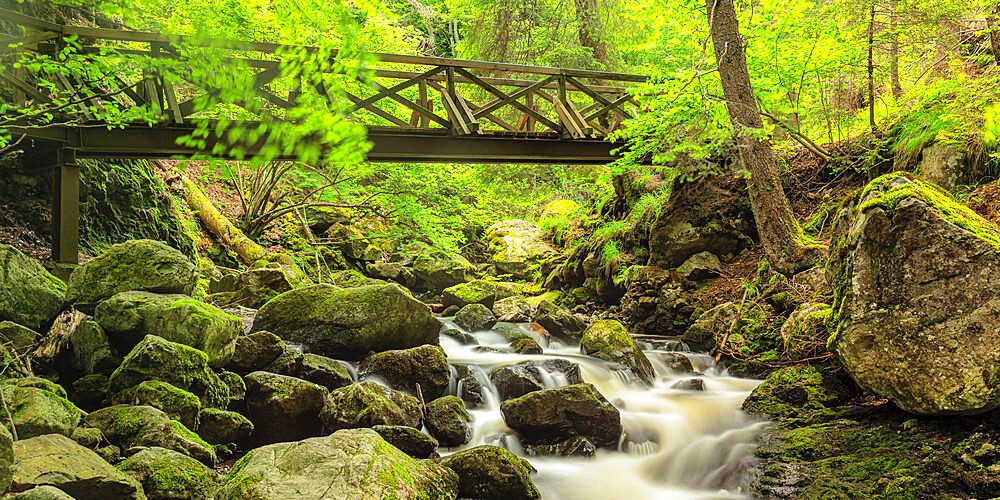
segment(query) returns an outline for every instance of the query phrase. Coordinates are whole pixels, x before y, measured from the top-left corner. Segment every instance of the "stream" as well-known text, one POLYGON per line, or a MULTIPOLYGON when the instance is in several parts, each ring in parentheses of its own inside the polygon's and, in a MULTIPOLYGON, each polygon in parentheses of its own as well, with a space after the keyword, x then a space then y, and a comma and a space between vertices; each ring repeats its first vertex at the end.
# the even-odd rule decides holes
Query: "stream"
MULTIPOLYGON (((630 382, 608 362, 580 354, 579 346, 552 341, 526 324, 517 324, 519 328, 543 346, 543 354, 527 355, 511 353, 507 338, 493 330, 470 332, 480 345, 464 345, 451 337, 442 335, 440 341, 451 365, 467 365, 481 385, 484 404, 468 411, 472 415, 473 437, 466 446, 437 450, 443 455, 485 444, 502 446, 529 460, 539 471, 532 476, 544 499, 563 500, 591 498, 614 499, 743 498, 739 492, 725 489, 741 471, 753 448, 754 438, 766 423, 745 414, 740 408, 743 401, 761 381, 733 377, 715 367, 711 356, 686 352, 680 353, 688 358, 697 374, 672 372, 663 359, 671 353, 640 343, 655 370, 656 381, 652 387, 630 382), (577 458, 531 456, 526 454, 515 433, 505 425, 500 410, 500 396, 488 376, 495 368, 530 360, 543 360, 559 358, 578 364, 584 381, 593 384, 620 412, 626 438, 621 439, 617 450, 598 449, 594 458, 577 458), (676 382, 693 378, 702 378, 704 391, 671 389, 676 382)), ((559 372, 549 377, 543 370, 542 379, 546 389, 569 384, 559 372)), ((441 318, 446 327, 463 330, 447 318, 441 318)), ((462 389, 452 382, 451 395, 462 389)), ((657 346, 670 348, 675 343, 657 346)))

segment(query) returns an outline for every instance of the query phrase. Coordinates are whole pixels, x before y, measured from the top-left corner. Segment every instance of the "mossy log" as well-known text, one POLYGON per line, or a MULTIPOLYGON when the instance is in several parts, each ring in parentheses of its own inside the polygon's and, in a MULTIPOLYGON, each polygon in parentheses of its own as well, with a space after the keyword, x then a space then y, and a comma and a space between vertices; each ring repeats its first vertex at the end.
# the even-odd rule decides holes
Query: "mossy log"
POLYGON ((297 284, 306 280, 306 275, 290 256, 282 253, 276 254, 268 253, 264 248, 248 237, 225 216, 217 210, 212 202, 195 183, 182 174, 175 173, 166 180, 172 187, 180 192, 191 209, 199 218, 203 225, 225 245, 236 253, 241 261, 248 266, 260 266, 268 262, 277 262, 291 279, 293 283, 297 284))

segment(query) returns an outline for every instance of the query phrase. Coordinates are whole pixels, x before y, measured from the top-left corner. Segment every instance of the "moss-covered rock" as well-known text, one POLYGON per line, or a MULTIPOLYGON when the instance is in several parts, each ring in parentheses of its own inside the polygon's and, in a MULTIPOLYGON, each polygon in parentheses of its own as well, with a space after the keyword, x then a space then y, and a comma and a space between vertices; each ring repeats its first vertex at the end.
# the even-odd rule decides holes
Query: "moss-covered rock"
POLYGON ((508 298, 499 299, 493 304, 492 311, 499 321, 510 322, 528 322, 532 313, 532 309, 529 303, 521 296, 506 297, 508 298))
POLYGON ((147 380, 161 380, 200 397, 203 407, 225 408, 229 401, 229 388, 209 367, 208 356, 197 349, 152 335, 147 335, 125 358, 121 365, 113 372, 109 379, 109 388, 112 393, 116 393, 139 384, 147 380))
POLYGON ((442 446, 451 447, 460 446, 468 443, 472 436, 471 417, 465 407, 463 400, 456 396, 444 396, 428 403, 425 417, 425 424, 430 432, 439 442, 442 446))
POLYGON ((10 321, 0 321, 0 341, 10 349, 18 353, 24 353, 33 349, 40 336, 37 332, 21 325, 10 321))
POLYGON ((743 404, 743 409, 749 413, 763 416, 776 421, 781 427, 792 427, 811 424, 830 420, 839 416, 840 411, 837 407, 851 395, 852 385, 842 372, 838 374, 828 366, 795 365, 782 368, 771 373, 747 398, 743 404))
POLYGON ((454 317, 455 324, 468 331, 475 331, 486 330, 492 327, 496 324, 496 318, 488 307, 482 304, 474 303, 462 307, 454 317))
POLYGON ((860 386, 888 398, 907 411, 922 414, 970 413, 986 411, 1000 406, 1000 315, 1000 283, 994 278, 1000 271, 1000 230, 936 186, 896 173, 876 178, 863 191, 855 208, 847 209, 839 221, 828 268, 836 286, 833 305, 827 323, 832 334, 828 344, 860 386))
POLYGON ((441 324, 426 306, 412 297, 406 290, 394 284, 341 288, 329 285, 318 285, 299 288, 280 295, 267 303, 259 310, 253 325, 253 331, 269 330, 286 340, 305 344, 311 352, 339 359, 360 359, 369 352, 414 347, 425 344, 436 344, 441 324))
POLYGON ((442 303, 446 306, 455 305, 460 308, 477 303, 491 309, 496 301, 520 295, 522 286, 515 283, 510 283, 487 280, 478 279, 462 283, 444 289, 442 293, 442 303))
POLYGON ((540 498, 540 494, 530 477, 535 470, 529 462, 500 447, 483 445, 435 460, 440 464, 458 473, 459 489, 459 496, 465 498, 488 499, 508 499, 512 498, 527 499, 540 498))
POLYGON ((8 498, 12 500, 74 500, 72 497, 58 488, 50 485, 37 486, 9 497, 8 498))
POLYGON ((586 326, 585 322, 568 311, 558 306, 547 300, 543 300, 538 303, 535 313, 534 320, 544 328, 553 336, 566 340, 570 340, 578 342, 581 339, 586 326))
POLYGON ((320 435, 321 431, 320 411, 323 407, 328 392, 326 388, 298 378, 260 371, 246 375, 248 416, 254 425, 253 439, 256 443, 265 444, 283 441, 294 441, 308 437, 320 435))
POLYGON ((268 331, 258 331, 248 335, 241 335, 236 338, 234 351, 227 368, 238 373, 247 373, 264 369, 286 351, 286 346, 280 337, 268 331))
POLYGON ((403 251, 408 255, 407 260, 412 261, 412 269, 417 287, 437 294, 447 288, 473 279, 474 266, 467 259, 456 253, 436 248, 417 242, 407 246, 403 251))
POLYGON ((350 368, 346 363, 323 356, 310 353, 302 354, 301 361, 297 376, 303 379, 317 384, 332 390, 352 384, 355 380, 350 368))
POLYGON ((157 447, 150 447, 139 452, 117 465, 117 469, 139 481, 146 495, 149 500, 179 500, 183 499, 200 500, 208 500, 212 498, 220 478, 217 473, 189 456, 168 449, 157 447))
POLYGON ((344 270, 333 272, 328 278, 328 282, 338 287, 347 288, 359 287, 373 285, 380 285, 387 284, 386 280, 370 278, 358 271, 353 270, 344 270))
POLYGON ((237 317, 226 313, 216 307, 183 295, 164 295, 141 291, 133 291, 116 294, 96 307, 95 319, 113 342, 123 346, 128 350, 146 335, 151 334, 198 349, 208 354, 213 366, 224 366, 232 356, 236 338, 242 331, 242 321, 237 317))
POLYGON ((89 449, 97 449, 103 439, 103 435, 99 429, 91 427, 76 427, 71 432, 69 436, 72 440, 89 449))
POLYGON ((112 396, 111 402, 115 404, 151 406, 163 411, 169 418, 179 421, 189 429, 197 430, 199 425, 199 413, 201 409, 201 403, 198 397, 191 393, 180 389, 166 382, 158 380, 148 380, 137 385, 123 390, 112 396))
POLYGON ((228 402, 227 406, 231 409, 236 408, 242 408, 245 401, 246 393, 246 384, 244 380, 239 374, 228 371, 223 371, 218 374, 219 378, 228 389, 228 402))
POLYGON ((408 426, 376 425, 371 428, 388 442, 400 450, 414 458, 423 459, 427 458, 432 454, 439 444, 437 440, 413 427, 408 426))
POLYGON ((63 307, 66 290, 66 284, 51 274, 38 262, 11 246, 0 243, 0 321, 8 320, 34 330, 40 331, 45 330, 63 307))
POLYGON ((623 430, 619 411, 600 394, 593 385, 584 383, 532 392, 520 397, 503 402, 501 406, 501 412, 507 425, 522 435, 527 442, 534 444, 552 444, 577 436, 585 437, 598 446, 615 447, 623 430))
POLYGON ((516 353, 523 354, 543 354, 543 349, 535 340, 528 338, 523 338, 511 342, 510 345, 511 349, 516 353))
POLYGON ((211 408, 207 408, 200 411, 198 434, 207 442, 213 444, 242 443, 250 436, 254 428, 251 421, 239 413, 211 408))
POLYGON ((216 494, 216 500, 285 500, 291 498, 306 500, 337 500, 347 498, 404 498, 417 500, 455 499, 458 492, 458 477, 452 470, 428 461, 415 460, 388 443, 375 432, 369 429, 338 430, 329 436, 313 438, 291 443, 279 443, 255 449, 234 465, 216 494))
POLYGON ((419 401, 415 398, 369 381, 350 385, 330 392, 320 414, 325 432, 332 432, 341 429, 368 427, 379 425, 402 425, 416 427, 420 424, 421 411, 419 401))
POLYGON ((104 500, 110 498, 134 500, 146 500, 141 486, 136 480, 115 469, 94 452, 79 445, 67 437, 57 434, 49 434, 14 442, 13 447, 14 462, 11 491, 24 491, 40 485, 49 485, 57 487, 78 500, 104 500))
POLYGON ((65 397, 49 390, 36 387, 8 384, 0 387, 12 420, 2 419, 3 423, 9 428, 12 423, 19 440, 47 434, 58 434, 69 436, 74 428, 78 425, 83 414, 72 402, 68 401, 65 397))
POLYGON ((412 394, 417 394, 417 383, 426 400, 438 398, 448 390, 450 373, 445 353, 439 346, 426 345, 409 349, 386 351, 374 354, 364 359, 359 366, 359 378, 362 380, 373 377, 384 381, 392 388, 412 394))
POLYGON ((5 494, 10 488, 12 481, 14 460, 13 445, 13 438, 11 434, 5 426, 0 426, 0 494, 5 494))
POLYGON ((281 293, 291 290, 300 281, 299 277, 292 275, 277 263, 270 263, 265 267, 260 267, 237 273, 225 274, 217 278, 213 278, 209 283, 208 291, 212 302, 230 305, 239 305, 251 308, 259 308, 268 301, 281 293))
POLYGON ((830 306, 826 304, 806 302, 798 305, 781 327, 780 333, 784 346, 784 351, 789 359, 804 359, 813 358, 827 352, 828 332, 826 328, 826 321, 830 313, 830 306))
POLYGON ((631 371, 638 379, 647 384, 652 384, 656 377, 651 364, 642 351, 625 329, 622 324, 614 320, 596 320, 590 324, 584 332, 581 342, 581 351, 585 354, 614 363, 618 363, 631 371))
POLYGON ((164 412, 150 406, 116 405, 87 414, 84 420, 87 424, 100 430, 109 442, 124 449, 134 446, 157 446, 173 450, 190 456, 211 467, 216 461, 215 449, 192 431, 176 420, 171 420, 164 412))
POLYGON ((731 301, 718 305, 706 311, 684 332, 682 339, 692 350, 706 352, 715 348, 717 340, 716 336, 722 337, 736 322, 734 330, 738 330, 743 324, 738 320, 740 316, 739 308, 731 301))
POLYGON ((92 313, 98 304, 118 293, 128 291, 143 291, 166 294, 179 294, 190 295, 197 284, 198 270, 189 258, 177 250, 160 241, 148 240, 133 240, 111 246, 106 252, 75 269, 70 277, 65 298, 83 312, 92 313))
POLYGON ((522 220, 514 219, 495 223, 487 229, 484 237, 487 243, 491 255, 489 263, 494 267, 496 275, 513 275, 515 279, 528 279, 532 278, 531 270, 540 262, 556 253, 555 249, 544 240, 542 231, 537 225, 522 220))
POLYGON ((121 363, 122 358, 111 344, 108 337, 98 323, 92 320, 84 320, 69 336, 70 352, 70 366, 75 369, 87 374, 109 374, 121 363))

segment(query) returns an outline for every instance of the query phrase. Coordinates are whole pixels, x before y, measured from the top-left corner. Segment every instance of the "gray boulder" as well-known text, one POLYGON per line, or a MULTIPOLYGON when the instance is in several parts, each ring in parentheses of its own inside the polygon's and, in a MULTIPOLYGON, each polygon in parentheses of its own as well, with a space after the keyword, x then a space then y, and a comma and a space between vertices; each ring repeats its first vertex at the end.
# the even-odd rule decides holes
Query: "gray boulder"
POLYGON ((168 449, 157 447, 149 447, 131 456, 117 466, 118 469, 141 483, 148 500, 211 500, 220 478, 216 472, 191 457, 168 449))
POLYGON ((133 446, 157 446, 173 450, 190 456, 209 466, 213 465, 216 461, 215 449, 178 421, 170 419, 164 412, 150 406, 117 405, 90 413, 85 418, 85 422, 90 426, 100 429, 107 440, 123 449, 133 446))
POLYGON ((324 400, 328 393, 326 388, 298 378, 259 371, 248 374, 245 378, 247 385, 247 398, 248 415, 254 426, 253 438, 256 443, 263 444, 285 441, 294 441, 322 434, 319 414, 324 405, 324 400))
POLYGON ((584 321, 562 308, 557 306, 546 300, 542 300, 538 305, 535 312, 534 320, 547 330, 552 336, 566 340, 579 341, 586 327, 584 321))
MULTIPOLYGON (((23 386, 9 384, 0 387, 5 401, 12 418, 12 423, 16 432, 18 439, 26 439, 47 434, 60 434, 68 437, 74 428, 78 425, 82 417, 82 412, 74 404, 55 392, 37 387, 23 386)), ((8 427, 12 424, 6 417, 6 413, 1 413, 3 423, 8 427)))
POLYGON ((120 367, 113 372, 109 380, 109 389, 111 393, 116 393, 139 384, 147 380, 159 380, 194 394, 200 398, 203 407, 225 408, 229 404, 230 395, 228 386, 209 367, 209 360, 206 354, 194 348, 182 344, 171 342, 153 335, 147 335, 125 358, 120 367))
POLYGON ((140 291, 131 291, 117 294, 99 304, 96 309, 95 319, 113 342, 130 348, 139 342, 145 335, 153 334, 172 342, 180 343, 200 350, 208 354, 213 366, 224 366, 233 355, 236 337, 242 332, 242 319, 226 313, 216 307, 184 295, 164 295, 140 291))
POLYGON ((374 377, 386 382, 391 388, 417 395, 416 385, 419 385, 424 398, 428 400, 438 398, 448 390, 450 372, 444 350, 437 346, 425 345, 403 350, 393 350, 376 353, 366 358, 359 366, 359 378, 363 380, 374 377))
POLYGON ((1000 314, 1000 283, 995 279, 1000 270, 1000 230, 936 186, 899 174, 888 174, 870 182, 861 195, 857 205, 841 215, 827 267, 836 292, 826 325, 833 336, 827 343, 859 386, 887 398, 908 412, 931 415, 979 413, 1000 407, 1000 314))
POLYGON ((381 437, 394 446, 412 457, 420 459, 426 459, 432 454, 439 444, 437 440, 413 427, 407 426, 376 425, 371 428, 378 433, 381 437))
POLYGON ((430 432, 442 446, 449 447, 460 446, 469 442, 472 436, 471 417, 465 408, 463 400, 455 396, 445 396, 434 400, 427 404, 427 410, 424 418, 425 424, 430 432))
POLYGON ((250 437, 254 427, 251 421, 239 413, 211 408, 202 409, 199 418, 200 422, 197 433, 207 442, 213 444, 241 443, 250 437))
POLYGON ((628 369, 643 382, 651 385, 656 377, 651 364, 644 354, 622 324, 614 320, 596 320, 589 325, 585 331, 581 340, 581 351, 585 354, 611 362, 618 363, 628 369))
POLYGON ((518 398, 506 401, 501 406, 501 412, 507 425, 522 435, 529 444, 553 444, 578 436, 585 437, 597 446, 615 447, 623 430, 619 411, 600 394, 593 385, 585 383, 532 392, 518 398))
POLYGON ((488 307, 482 304, 474 303, 462 307, 454 317, 454 323, 468 331, 474 331, 487 330, 496 324, 496 318, 488 307))
POLYGON ((253 325, 253 331, 267 330, 273 332, 285 340, 304 344, 309 351, 333 358, 355 360, 360 359, 372 351, 378 352, 393 349, 403 349, 426 344, 436 344, 441 325, 427 306, 412 297, 406 290, 395 284, 387 284, 348 288, 341 288, 329 285, 318 285, 298 288, 275 297, 259 310, 253 325))
POLYGON ((69 336, 70 354, 70 366, 87 374, 99 373, 107 375, 120 365, 122 358, 110 343, 109 339, 98 323, 92 320, 84 320, 69 336))
POLYGON ((743 323, 739 316, 739 309, 733 302, 727 302, 718 305, 705 312, 684 332, 682 339, 692 350, 706 352, 714 348, 716 344, 716 336, 721 336, 733 326, 733 322, 737 321, 733 332, 739 332, 743 323))
POLYGON ((254 449, 232 468, 216 494, 216 500, 244 500, 250 498, 261 500, 337 500, 349 498, 400 498, 455 499, 458 493, 458 477, 452 470, 429 461, 416 460, 388 443, 374 431, 369 429, 338 430, 329 436, 311 438, 296 442, 274 444, 254 449))
POLYGON ((49 434, 13 442, 14 461, 12 491, 21 491, 44 485, 57 487, 77 500, 104 500, 110 498, 136 500, 147 499, 139 482, 111 466, 93 451, 79 445, 67 437, 57 434, 49 434))
POLYGON ((8 320, 36 331, 45 330, 63 307, 66 285, 60 280, 51 274, 38 262, 11 246, 0 243, 0 321, 8 320))
POLYGON ((197 284, 198 270, 191 260, 179 251, 159 241, 147 240, 134 240, 114 245, 103 254, 90 260, 73 271, 69 279, 66 299, 81 311, 91 314, 99 303, 118 293, 126 291, 143 291, 166 294, 179 294, 190 295, 197 284))
POLYGON ((362 382, 331 391, 326 400, 320 415, 325 433, 341 429, 367 427, 378 425, 402 425, 414 427, 419 426, 421 414, 420 402, 415 398, 372 382, 362 382))
POLYGON ((438 463, 458 473, 459 489, 459 496, 463 498, 488 499, 531 499, 540 498, 540 494, 530 477, 535 470, 529 462, 500 447, 483 445, 438 459, 438 463))

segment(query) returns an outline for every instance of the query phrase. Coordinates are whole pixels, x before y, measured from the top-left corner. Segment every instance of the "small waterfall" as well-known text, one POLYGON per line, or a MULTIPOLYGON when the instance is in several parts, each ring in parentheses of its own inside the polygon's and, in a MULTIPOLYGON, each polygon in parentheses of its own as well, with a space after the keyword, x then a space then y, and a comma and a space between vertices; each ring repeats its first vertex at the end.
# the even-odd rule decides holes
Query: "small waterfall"
MULTIPOLYGON (((701 498, 741 498, 740 492, 725 490, 745 466, 753 447, 752 443, 764 424, 740 411, 741 403, 759 382, 730 376, 723 368, 716 367, 712 356, 680 351, 681 342, 645 342, 645 346, 660 349, 647 351, 657 378, 651 387, 637 383, 634 374, 618 365, 580 354, 579 346, 550 340, 523 323, 518 328, 544 346, 542 354, 523 355, 510 352, 507 338, 495 331, 466 332, 475 336, 480 345, 463 345, 451 337, 441 336, 441 343, 451 364, 467 366, 469 374, 481 387, 482 405, 469 409, 473 426, 472 441, 461 447, 439 451, 446 454, 484 444, 501 446, 528 459, 538 470, 533 479, 546 499, 627 498, 631 500, 701 498), (570 384, 566 374, 550 365, 542 366, 545 360, 561 359, 577 364, 584 381, 592 384, 620 411, 624 431, 617 450, 600 449, 592 459, 526 455, 518 436, 502 421, 499 392, 488 376, 494 369, 533 360, 541 385, 546 389, 570 384), (669 350, 672 356, 683 355, 697 374, 674 372, 659 356, 669 350), (704 391, 689 391, 670 388, 675 382, 695 377, 702 379, 704 391)), ((463 394, 465 379, 459 379, 454 369, 448 393, 458 395, 463 394)), ((447 328, 460 328, 447 318, 441 318, 447 328)))

